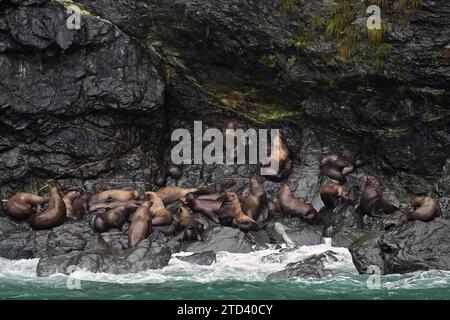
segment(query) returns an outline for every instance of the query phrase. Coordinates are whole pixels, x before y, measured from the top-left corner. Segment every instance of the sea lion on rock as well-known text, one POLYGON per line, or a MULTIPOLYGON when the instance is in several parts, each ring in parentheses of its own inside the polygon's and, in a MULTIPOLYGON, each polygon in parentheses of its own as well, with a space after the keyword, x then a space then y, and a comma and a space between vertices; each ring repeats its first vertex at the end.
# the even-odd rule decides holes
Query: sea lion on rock
POLYGON ((122 226, 128 221, 131 214, 136 210, 136 206, 121 206, 110 210, 96 215, 93 225, 95 230, 99 233, 108 232, 110 229, 115 228, 122 230, 122 226))
POLYGON ((280 134, 278 134, 273 141, 272 151, 268 161, 262 166, 270 169, 269 173, 264 176, 268 179, 275 182, 279 182, 283 180, 288 178, 292 172, 293 163, 289 156, 289 151, 280 134), (275 172, 270 168, 272 164, 278 164, 278 170, 275 172))
POLYGON ((84 195, 83 195, 73 201, 73 212, 75 216, 80 218, 87 214, 89 211, 89 203, 92 196, 88 194, 84 195))
POLYGON ((384 200, 382 196, 382 186, 378 178, 372 176, 368 176, 364 188, 361 198, 359 207, 361 212, 366 215, 377 217, 381 217, 383 214, 390 214, 394 212, 399 209, 397 207, 384 200))
POLYGON ((261 229, 256 222, 251 218, 245 215, 242 210, 238 197, 235 193, 227 192, 222 196, 223 202, 218 215, 220 224, 227 226, 237 226, 241 230, 246 232, 251 231, 256 231, 261 229))
POLYGON ((278 202, 276 203, 272 201, 269 201, 267 205, 268 207, 268 219, 273 220, 278 220, 283 218, 283 214, 278 202))
POLYGON ((152 215, 150 211, 151 201, 146 201, 137 209, 132 218, 130 226, 128 232, 128 247, 131 248, 135 247, 138 243, 148 237, 152 230, 152 215))
POLYGON ((189 211, 184 207, 180 207, 178 213, 179 218, 179 222, 177 228, 178 231, 181 232, 180 237, 183 240, 195 240, 202 241, 202 236, 201 236, 204 231, 204 227, 201 223, 194 219, 189 211))
POLYGON ((415 210, 406 214, 407 220, 419 220, 425 222, 429 222, 433 220, 437 217, 441 216, 441 211, 439 203, 435 198, 422 196, 420 197, 416 197, 414 201, 413 206, 415 210))
MULTIPOLYGON (((157 196, 162 200, 165 205, 169 204, 182 198, 186 197, 187 194, 195 192, 199 190, 195 188, 188 189, 184 189, 179 187, 173 186, 168 186, 156 192, 157 196)), ((145 193, 149 195, 149 192, 145 193)))
POLYGON ((105 202, 120 201, 124 201, 135 200, 139 198, 139 192, 136 190, 130 190, 132 191, 124 190, 113 189, 105 191, 104 191, 92 196, 89 205, 92 206, 98 203, 105 202))
POLYGON ((111 210, 122 206, 133 207, 136 209, 145 201, 130 200, 128 201, 120 201, 109 203, 106 202, 98 203, 90 207, 89 210, 90 212, 94 212, 101 209, 111 210))
POLYGON ((147 192, 146 194, 148 199, 150 203, 150 211, 152 219, 152 225, 155 226, 169 225, 172 221, 172 216, 168 210, 166 209, 162 200, 158 195, 157 193, 153 192, 147 192))
POLYGON ((9 198, 5 205, 6 213, 11 218, 19 220, 25 220, 29 218, 36 213, 36 209, 32 206, 40 205, 48 201, 48 198, 38 196, 33 194, 27 193, 18 193, 13 196, 9 198))
POLYGON ((57 185, 51 188, 49 203, 46 210, 32 217, 30 221, 30 225, 33 229, 38 230, 49 229, 63 224, 66 218, 66 207, 63 198, 60 194, 57 185))
POLYGON ((266 192, 263 185, 255 174, 250 179, 250 188, 249 195, 243 199, 242 207, 245 214, 254 220, 257 221, 259 218, 261 211, 265 204, 266 200, 266 192))
POLYGON ((78 220, 82 217, 76 214, 73 207, 75 200, 79 198, 81 194, 77 191, 69 191, 63 198, 66 208, 66 218, 72 220, 78 220))
POLYGON ((348 161, 344 158, 336 154, 332 154, 324 158, 321 162, 321 170, 322 174, 340 182, 343 183, 347 180, 344 178, 354 170, 354 166, 348 161))
POLYGON ((344 193, 343 189, 340 185, 334 184, 327 184, 322 188, 320 192, 320 196, 322 201, 326 207, 332 208, 336 207, 341 204, 344 193))
POLYGON ((180 179, 182 176, 182 171, 180 167, 172 163, 168 163, 170 164, 167 164, 165 170, 166 170, 166 174, 176 180, 180 179))
POLYGON ((167 182, 167 174, 165 168, 160 168, 162 169, 159 169, 155 178, 155 180, 154 182, 156 186, 161 187, 165 187, 167 182))
POLYGON ((192 194, 189 194, 182 202, 192 210, 193 212, 197 212, 202 214, 219 225, 219 221, 218 214, 223 201, 218 200, 206 199, 195 198, 192 194))
POLYGON ((278 202, 283 213, 288 216, 299 216, 309 221, 314 219, 317 215, 317 211, 313 208, 311 204, 306 203, 305 199, 301 198, 296 198, 293 194, 291 188, 286 184, 282 184, 277 194, 278 202))

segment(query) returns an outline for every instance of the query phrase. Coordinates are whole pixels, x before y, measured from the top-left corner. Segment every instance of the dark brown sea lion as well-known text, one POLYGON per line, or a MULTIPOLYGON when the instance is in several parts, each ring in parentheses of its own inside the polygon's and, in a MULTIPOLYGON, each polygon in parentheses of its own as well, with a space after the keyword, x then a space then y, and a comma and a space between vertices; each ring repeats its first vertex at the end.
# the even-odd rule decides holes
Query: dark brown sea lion
POLYGON ((334 184, 327 184, 322 188, 320 192, 320 196, 322 201, 326 207, 332 208, 336 207, 340 205, 344 196, 344 192, 342 187, 340 185, 334 184))
POLYGON ((30 221, 30 225, 33 229, 38 230, 49 229, 63 224, 66 218, 66 207, 63 198, 60 194, 57 185, 51 188, 49 203, 46 210, 32 217, 30 221))
POLYGON ((256 222, 251 218, 245 215, 242 210, 238 197, 235 193, 227 192, 222 196, 223 202, 218 215, 220 224, 227 226, 237 226, 241 230, 246 232, 260 230, 260 228, 256 222))
POLYGON ((242 207, 245 214, 251 218, 256 221, 258 220, 262 209, 266 202, 266 192, 263 185, 259 179, 256 175, 252 175, 250 179, 250 186, 249 195, 243 199, 242 207))
POLYGON ((204 231, 204 227, 201 223, 194 219, 188 209, 184 207, 180 207, 178 213, 179 218, 179 222, 177 228, 178 231, 182 233, 181 238, 183 240, 196 240, 201 241, 202 239, 201 235, 202 235, 204 231))
POLYGON ((166 170, 166 174, 176 180, 180 179, 182 176, 182 171, 180 167, 172 163, 168 163, 170 164, 167 164, 165 170, 166 170))
POLYGON ((280 134, 273 139, 272 145, 272 151, 270 156, 267 162, 262 166, 268 168, 269 168, 269 173, 264 176, 270 180, 275 182, 279 182, 283 180, 288 178, 292 172, 293 163, 289 156, 289 151, 280 134), (274 164, 278 164, 278 170, 274 171, 270 168, 274 164))
POLYGON ((137 208, 136 206, 121 206, 110 210, 96 215, 93 225, 94 226, 94 230, 100 233, 106 232, 113 228, 118 228, 116 229, 122 230, 122 226, 128 221, 130 216, 137 208))
POLYGON ((418 220, 426 222, 432 221, 437 217, 441 216, 441 211, 439 203, 435 198, 422 196, 420 197, 416 197, 414 201, 413 206, 415 210, 406 214, 407 220, 418 220))
POLYGON ((167 176, 166 169, 164 168, 160 168, 158 171, 154 181, 156 186, 161 187, 165 187, 167 182, 167 176))
POLYGON ((206 199, 202 199, 196 198, 190 193, 184 200, 183 198, 183 203, 190 208, 193 212, 197 212, 202 214, 219 225, 219 221, 218 214, 223 201, 218 200, 206 199))
POLYGON ((78 220, 82 217, 76 214, 73 207, 75 200, 79 198, 81 196, 80 192, 76 191, 69 191, 63 198, 66 208, 66 218, 72 220, 78 220))
POLYGON ((277 194, 278 202, 283 213, 287 216, 298 216, 309 221, 313 220, 317 216, 317 211, 308 203, 302 198, 296 198, 293 194, 291 188, 286 184, 282 184, 277 194))
POLYGON ((359 206, 360 210, 363 214, 371 216, 380 217, 384 214, 390 214, 399 209, 382 198, 382 193, 383 189, 379 179, 373 176, 368 176, 364 187, 359 206))
POLYGON ((48 198, 38 196, 33 194, 27 193, 18 193, 13 196, 9 198, 5 205, 6 213, 9 217, 20 220, 25 220, 29 218, 36 213, 36 209, 32 206, 40 205, 48 201, 48 198))
MULTIPOLYGON (((186 197, 187 194, 192 193, 198 191, 198 189, 194 188, 188 189, 184 189, 179 187, 173 186, 169 186, 160 190, 156 193, 158 197, 162 200, 165 205, 169 204, 182 198, 186 197)), ((149 194, 148 192, 145 194, 149 194)))
POLYGON ((113 189, 105 191, 104 191, 92 196, 89 205, 92 206, 98 203, 104 202, 115 201, 124 201, 135 200, 139 198, 139 192, 136 190, 130 190, 132 191, 124 190, 113 189))
POLYGON ((155 232, 159 232, 166 236, 172 236, 176 235, 178 228, 178 220, 174 218, 172 219, 172 223, 169 225, 161 226, 157 226, 153 227, 153 231, 155 232))
POLYGON ((279 206, 279 204, 272 201, 269 201, 267 205, 268 205, 268 219, 271 220, 279 220, 283 218, 283 214, 281 209, 279 206))
POLYGON ((345 177, 354 170, 354 166, 348 161, 344 158, 336 154, 332 154, 324 158, 321 162, 321 170, 322 174, 340 182, 341 183, 345 182, 345 177))
POLYGON ((364 155, 360 153, 357 153, 353 158, 353 164, 354 168, 359 168, 364 166, 370 163, 370 159, 368 158, 364 155))
POLYGON ((141 241, 148 237, 152 230, 152 215, 150 209, 151 201, 145 202, 137 209, 132 218, 128 233, 128 247, 131 248, 137 245, 141 241))
POLYGON ((172 221, 172 216, 168 210, 166 209, 162 200, 158 195, 157 193, 153 192, 147 192, 146 194, 148 199, 150 203, 150 210, 149 208, 152 218, 152 225, 155 226, 169 225, 172 221))
POLYGON ((89 209, 89 203, 92 196, 88 194, 84 195, 83 195, 76 199, 75 200, 73 204, 73 209, 74 215, 80 218, 81 218, 88 213, 89 209))

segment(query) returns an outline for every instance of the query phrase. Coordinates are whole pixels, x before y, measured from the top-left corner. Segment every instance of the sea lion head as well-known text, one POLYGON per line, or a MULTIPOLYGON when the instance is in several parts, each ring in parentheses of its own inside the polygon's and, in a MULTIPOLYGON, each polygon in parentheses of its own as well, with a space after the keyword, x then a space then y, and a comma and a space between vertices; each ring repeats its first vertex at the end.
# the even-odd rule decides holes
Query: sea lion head
POLYGON ((94 218, 93 225, 94 229, 98 232, 100 233, 108 231, 110 228, 108 223, 104 220, 102 216, 98 215, 94 218))
POLYGON ((77 191, 73 190, 75 191, 71 191, 66 194, 66 197, 70 199, 70 200, 74 200, 80 197, 81 195, 82 194, 78 191, 77 191))
POLYGON ((380 186, 382 185, 380 181, 377 177, 373 176, 368 176, 366 181, 368 185, 376 186, 380 186))

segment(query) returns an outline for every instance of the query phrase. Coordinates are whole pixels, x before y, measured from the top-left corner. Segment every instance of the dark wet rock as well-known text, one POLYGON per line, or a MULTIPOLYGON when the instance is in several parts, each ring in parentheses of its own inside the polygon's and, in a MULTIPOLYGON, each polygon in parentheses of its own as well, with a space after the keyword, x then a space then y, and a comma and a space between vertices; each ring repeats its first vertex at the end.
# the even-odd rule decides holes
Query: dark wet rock
POLYGON ((47 255, 47 240, 48 232, 47 230, 37 231, 26 229, 21 229, 3 234, 0 238, 0 257, 16 260, 17 259, 26 259, 46 257, 47 255))
POLYGON ((182 261, 188 262, 193 264, 204 265, 211 265, 216 262, 216 253, 213 251, 205 251, 207 252, 202 252, 191 254, 193 255, 185 256, 177 256, 176 258, 182 261))
POLYGON ((248 235, 236 228, 224 227, 221 226, 210 229, 205 232, 203 241, 192 242, 183 244, 183 251, 192 252, 196 252, 215 251, 213 252, 225 251, 235 253, 247 253, 253 251, 253 245, 254 245, 248 235))
POLYGON ((262 249, 267 247, 267 244, 270 244, 271 242, 270 238, 267 233, 266 230, 261 230, 257 231, 251 231, 247 234, 253 243, 256 244, 256 249, 262 249))
POLYGON ((265 229, 272 243, 277 244, 281 244, 286 243, 289 247, 292 240, 293 245, 298 246, 317 245, 323 243, 322 230, 322 226, 311 225, 296 218, 292 218, 290 221, 286 221, 283 223, 268 223, 265 229))
POLYGON ((88 250, 81 252, 73 252, 63 255, 47 258, 42 258, 37 267, 37 276, 44 277, 56 273, 60 273, 69 274, 80 269, 97 273, 102 272, 114 274, 136 273, 150 269, 158 269, 168 265, 171 255, 171 251, 168 246, 155 242, 144 240, 135 247, 126 251, 120 252, 115 251, 110 248, 88 250))
POLYGON ((394 213, 389 215, 384 215, 383 218, 383 226, 385 230, 398 226, 407 220, 406 217, 406 213, 401 211, 398 211, 394 213))
POLYGON ((290 263, 283 270, 270 274, 266 279, 270 281, 287 279, 294 278, 300 278, 304 279, 317 278, 322 278, 330 276, 333 274, 331 270, 326 269, 325 264, 327 262, 333 262, 338 261, 336 254, 332 251, 326 251, 326 252, 316 255, 311 256, 301 261, 290 263))
POLYGON ((360 273, 364 273, 370 265, 378 266, 384 274, 401 273, 406 273, 421 270, 439 269, 440 270, 450 270, 450 239, 448 235, 450 231, 450 221, 442 218, 438 218, 430 222, 415 221, 405 222, 391 228, 379 235, 365 239, 360 239, 353 244, 350 249, 354 263, 360 273))
POLYGON ((25 224, 16 222, 11 219, 7 217, 0 217, 0 239, 2 236, 17 230, 22 230, 27 229, 27 225, 25 224))

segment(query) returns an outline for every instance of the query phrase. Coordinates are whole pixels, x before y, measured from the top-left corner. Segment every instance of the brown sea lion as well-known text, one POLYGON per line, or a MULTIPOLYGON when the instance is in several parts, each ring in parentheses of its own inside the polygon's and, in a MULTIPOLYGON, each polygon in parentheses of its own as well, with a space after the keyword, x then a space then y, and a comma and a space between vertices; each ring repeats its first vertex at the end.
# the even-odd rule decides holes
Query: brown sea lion
POLYGON ((271 220, 278 220, 283 218, 283 214, 281 209, 279 206, 279 204, 272 201, 269 201, 267 205, 268 205, 268 219, 271 220))
MULTIPOLYGON (((179 187, 173 186, 169 186, 160 190, 156 193, 157 195, 163 202, 166 205, 185 197, 187 194, 192 193, 197 191, 198 189, 194 188, 188 189, 184 189, 179 187)), ((149 192, 145 193, 149 195, 149 192)))
POLYGON ((110 210, 96 215, 93 225, 94 226, 94 230, 100 233, 106 232, 113 228, 118 228, 116 229, 122 230, 122 226, 128 221, 130 216, 137 208, 134 206, 121 206, 110 210))
POLYGON ((124 201, 135 200, 139 198, 139 192, 136 190, 130 190, 132 191, 124 190, 112 189, 110 190, 104 191, 94 195, 91 198, 89 205, 92 206, 98 203, 104 202, 119 201, 124 201))
POLYGON ((150 209, 149 209, 152 216, 152 225, 155 226, 169 225, 172 221, 172 216, 168 210, 166 209, 162 200, 158 195, 157 193, 153 192, 146 192, 147 198, 150 202, 150 209))
POLYGON ((336 154, 332 154, 324 158, 321 162, 321 170, 322 174, 340 182, 341 183, 346 182, 345 177, 349 174, 354 170, 354 166, 348 161, 344 158, 336 154))
POLYGON ((178 213, 179 218, 179 222, 177 228, 178 231, 182 233, 181 238, 183 240, 196 240, 201 241, 202 239, 201 235, 202 235, 204 231, 204 227, 201 223, 194 219, 188 209, 184 207, 180 207, 178 213))
POLYGON ((165 168, 159 168, 158 170, 154 181, 155 185, 161 188, 166 186, 167 182, 167 173, 165 168))
POLYGON ((422 196, 420 197, 416 197, 413 204, 414 211, 407 213, 406 217, 409 220, 418 220, 426 222, 432 221, 437 217, 441 216, 441 211, 439 203, 435 198, 422 196))
POLYGON ((38 196, 33 194, 27 193, 17 193, 8 199, 5 206, 6 214, 10 217, 19 220, 25 220, 29 218, 36 213, 36 209, 32 206, 40 205, 48 201, 48 198, 38 196))
POLYGON ((170 164, 167 164, 165 170, 166 170, 166 174, 176 180, 180 179, 182 176, 182 171, 180 167, 172 163, 168 163, 170 164))
POLYGON ((242 210, 238 197, 235 193, 227 192, 222 196, 223 202, 218 214, 220 224, 227 226, 237 226, 241 230, 246 232, 251 231, 256 231, 261 229, 256 222, 251 218, 245 215, 242 210))
POLYGON ((242 207, 245 214, 251 218, 256 221, 258 220, 262 209, 266 202, 266 192, 263 185, 259 179, 256 175, 252 175, 250 179, 250 186, 249 195, 243 199, 242 207))
POLYGON ((33 229, 38 230, 49 229, 63 224, 66 218, 66 207, 63 198, 60 194, 57 185, 51 188, 49 203, 46 210, 32 217, 30 221, 30 225, 33 229))
POLYGON ((219 225, 219 221, 218 214, 223 201, 217 200, 207 199, 203 199, 195 198, 192 194, 188 194, 186 198, 184 198, 182 202, 187 206, 194 212, 197 212, 202 214, 219 225))
POLYGON ((353 161, 352 161, 354 168, 359 168, 364 166, 370 163, 370 159, 365 156, 365 155, 358 153, 353 157, 353 161))
POLYGON ((363 214, 376 217, 380 217, 384 214, 390 214, 399 209, 383 199, 382 194, 383 189, 379 179, 373 176, 368 176, 364 187, 359 206, 360 210, 363 214))
POLYGON ((81 219, 81 216, 79 216, 75 213, 73 205, 74 205, 75 200, 79 198, 81 196, 80 192, 76 191, 69 191, 63 198, 66 208, 66 218, 72 220, 77 220, 81 219))
POLYGON ((282 184, 279 189, 277 194, 278 202, 283 213, 287 216, 298 216, 309 221, 313 220, 317 216, 317 211, 308 203, 302 198, 296 198, 293 194, 291 188, 286 184, 282 184))
POLYGON ((89 203, 92 196, 88 194, 84 195, 83 195, 76 199, 73 203, 73 209, 74 215, 80 218, 81 218, 89 212, 89 203))
POLYGON ((128 247, 130 248, 134 247, 141 241, 148 237, 152 230, 152 215, 150 211, 151 201, 146 201, 137 209, 132 218, 130 226, 128 232, 128 247))
POLYGON ((322 188, 320 192, 320 196, 322 201, 326 207, 332 208, 336 207, 341 204, 344 193, 343 189, 340 185, 334 184, 327 184, 322 188))
POLYGON ((269 173, 264 176, 270 180, 275 182, 279 182, 283 180, 288 178, 292 172, 293 163, 289 156, 289 151, 280 134, 278 134, 273 141, 272 151, 268 161, 262 166, 270 169, 269 173), (278 164, 278 170, 274 171, 270 168, 272 164, 278 164))

